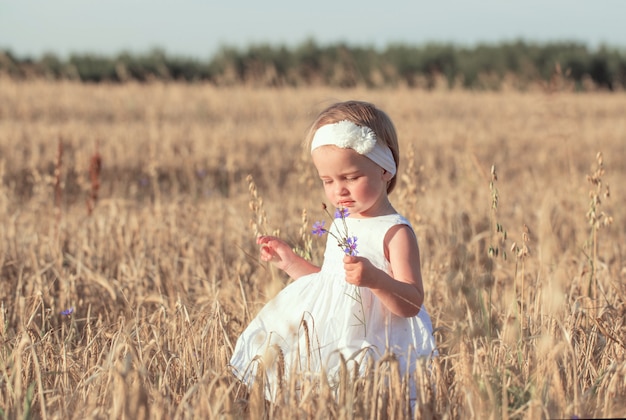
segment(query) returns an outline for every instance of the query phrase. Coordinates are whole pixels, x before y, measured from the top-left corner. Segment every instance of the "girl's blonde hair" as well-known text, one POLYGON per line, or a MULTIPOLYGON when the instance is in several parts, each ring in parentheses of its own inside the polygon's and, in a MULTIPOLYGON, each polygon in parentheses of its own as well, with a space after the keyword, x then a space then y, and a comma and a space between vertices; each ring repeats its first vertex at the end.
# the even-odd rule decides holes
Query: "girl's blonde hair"
MULTIPOLYGON (((321 112, 314 121, 309 130, 305 138, 305 148, 310 149, 312 140, 316 132, 320 127, 346 120, 350 121, 357 125, 368 127, 374 131, 378 140, 388 147, 391 151, 397 168, 399 168, 399 147, 398 140, 395 128, 391 120, 385 112, 379 109, 371 103, 359 101, 347 101, 333 104, 321 112)), ((389 182, 387 186, 387 193, 389 193, 395 188, 397 176, 394 176, 389 182)))

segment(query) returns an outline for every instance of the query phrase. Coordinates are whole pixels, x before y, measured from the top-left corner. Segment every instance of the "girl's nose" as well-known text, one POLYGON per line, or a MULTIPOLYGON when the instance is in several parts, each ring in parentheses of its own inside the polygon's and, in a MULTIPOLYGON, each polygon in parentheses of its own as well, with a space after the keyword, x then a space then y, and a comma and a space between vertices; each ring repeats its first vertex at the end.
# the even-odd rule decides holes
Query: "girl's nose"
POLYGON ((337 183, 336 192, 337 195, 342 196, 348 194, 348 189, 341 183, 337 183))

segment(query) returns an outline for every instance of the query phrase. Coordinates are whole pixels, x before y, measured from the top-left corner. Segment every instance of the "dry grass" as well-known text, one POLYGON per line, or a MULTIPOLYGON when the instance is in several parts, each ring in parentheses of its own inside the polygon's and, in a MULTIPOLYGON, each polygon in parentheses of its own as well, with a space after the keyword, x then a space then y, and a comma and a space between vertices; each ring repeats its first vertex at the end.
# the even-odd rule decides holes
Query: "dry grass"
POLYGON ((5 417, 76 418, 329 418, 401 418, 407 416, 406 387, 395 379, 393 358, 371 366, 371 376, 359 379, 344 377, 337 396, 325 381, 296 395, 291 384, 285 384, 283 405, 266 405, 258 388, 245 393, 226 371, 236 337, 263 304, 283 286, 286 279, 257 260, 253 239, 255 230, 278 231, 296 247, 319 261, 321 244, 304 234, 302 226, 323 216, 319 205, 323 196, 301 143, 312 116, 331 101, 353 98, 374 101, 394 118, 405 154, 398 189, 391 195, 396 207, 414 222, 421 245, 426 296, 441 354, 430 371, 419 369, 419 417, 454 417, 524 418, 586 416, 615 417, 626 416, 626 288, 624 181, 626 177, 626 96, 617 94, 424 92, 403 90, 364 91, 216 89, 208 86, 168 84, 111 86, 0 80, 0 383, 0 415, 5 417), (602 171, 597 167, 596 152, 603 152, 602 171), (95 155, 101 159, 96 176, 95 155), (489 172, 495 163, 497 180, 489 172), (75 308, 69 317, 59 312, 75 308))

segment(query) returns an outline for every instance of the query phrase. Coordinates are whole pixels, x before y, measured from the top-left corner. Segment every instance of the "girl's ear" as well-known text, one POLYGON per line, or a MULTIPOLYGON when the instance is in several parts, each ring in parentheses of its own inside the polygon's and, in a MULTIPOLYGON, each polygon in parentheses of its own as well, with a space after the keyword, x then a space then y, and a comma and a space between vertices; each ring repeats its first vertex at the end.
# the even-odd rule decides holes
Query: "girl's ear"
POLYGON ((389 182, 393 177, 393 175, 388 171, 384 169, 383 170, 383 179, 384 181, 389 182))

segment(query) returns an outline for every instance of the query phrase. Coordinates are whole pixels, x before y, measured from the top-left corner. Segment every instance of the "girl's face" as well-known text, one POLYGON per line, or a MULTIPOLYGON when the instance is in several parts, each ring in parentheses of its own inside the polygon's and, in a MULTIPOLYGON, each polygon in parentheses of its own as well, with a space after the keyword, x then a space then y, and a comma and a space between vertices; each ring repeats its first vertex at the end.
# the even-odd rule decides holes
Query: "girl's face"
POLYGON ((313 162, 323 183, 327 198, 337 207, 345 207, 353 217, 373 217, 393 213, 394 211, 388 199, 386 190, 388 181, 392 178, 391 174, 366 157, 349 148, 344 149, 331 145, 316 148, 312 153, 313 162))

